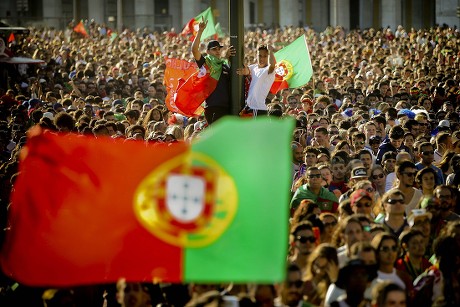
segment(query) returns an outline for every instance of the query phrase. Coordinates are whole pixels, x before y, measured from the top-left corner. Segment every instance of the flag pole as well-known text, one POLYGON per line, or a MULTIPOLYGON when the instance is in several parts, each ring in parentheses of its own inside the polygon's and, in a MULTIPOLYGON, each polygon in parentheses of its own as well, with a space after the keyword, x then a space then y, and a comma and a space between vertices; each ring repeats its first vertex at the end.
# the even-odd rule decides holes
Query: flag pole
POLYGON ((243 83, 241 77, 236 74, 236 68, 243 66, 244 44, 243 45, 244 37, 244 7, 243 0, 229 0, 229 18, 230 40, 230 45, 234 46, 237 54, 232 58, 231 87, 231 114, 237 116, 243 105, 243 83))

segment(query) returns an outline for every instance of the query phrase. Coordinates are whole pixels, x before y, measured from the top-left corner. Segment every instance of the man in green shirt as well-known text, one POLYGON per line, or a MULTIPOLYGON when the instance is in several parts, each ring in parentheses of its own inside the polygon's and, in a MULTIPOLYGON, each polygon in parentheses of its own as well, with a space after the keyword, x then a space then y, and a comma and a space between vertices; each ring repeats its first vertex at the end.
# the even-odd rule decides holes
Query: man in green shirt
POLYGON ((321 174, 320 170, 316 167, 309 167, 306 172, 307 183, 298 188, 295 192, 290 204, 291 210, 295 210, 303 199, 309 199, 313 201, 318 205, 322 212, 328 212, 335 213, 338 208, 338 200, 334 193, 330 192, 327 188, 322 187, 322 181, 321 174))

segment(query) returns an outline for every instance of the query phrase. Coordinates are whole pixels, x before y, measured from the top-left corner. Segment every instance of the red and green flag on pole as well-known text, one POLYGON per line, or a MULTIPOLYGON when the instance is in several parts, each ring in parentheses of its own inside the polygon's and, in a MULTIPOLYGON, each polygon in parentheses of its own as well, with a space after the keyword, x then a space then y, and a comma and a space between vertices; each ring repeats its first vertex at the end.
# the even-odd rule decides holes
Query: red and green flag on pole
POLYGON ((277 62, 275 70, 275 80, 270 90, 273 94, 285 88, 296 88, 304 85, 309 82, 313 74, 313 70, 310 55, 304 34, 290 44, 274 54, 277 62))
POLYGON ((210 37, 215 37, 218 33, 216 29, 216 25, 213 16, 211 7, 209 7, 198 15, 190 20, 185 26, 181 34, 185 36, 191 35, 190 40, 193 40, 198 30, 198 25, 201 20, 207 21, 207 25, 201 36, 201 40, 204 40, 210 37))
POLYGON ((174 94, 172 105, 174 105, 178 113, 187 116, 191 116, 200 115, 204 109, 200 106, 213 91, 216 87, 222 71, 222 61, 229 61, 227 60, 219 59, 211 55, 205 55, 205 64, 198 70, 194 73, 186 80, 180 80, 177 88, 174 94))
POLYGON ((87 30, 85 25, 82 20, 73 28, 74 32, 78 33, 84 36, 84 37, 88 37, 89 35, 88 30, 87 30))
POLYGON ((96 138, 73 135, 58 135, 35 128, 30 131, 26 146, 21 154, 20 173, 16 181, 9 213, 10 226, 0 256, 0 264, 6 276, 26 285, 37 286, 67 286, 114 282, 121 278, 131 281, 197 282, 276 282, 284 279, 288 233, 288 193, 290 177, 290 135, 293 128, 293 121, 261 119, 256 121, 246 121, 235 118, 225 118, 203 132, 199 140, 191 145, 185 143, 146 145, 142 142, 126 142, 104 138, 96 138))

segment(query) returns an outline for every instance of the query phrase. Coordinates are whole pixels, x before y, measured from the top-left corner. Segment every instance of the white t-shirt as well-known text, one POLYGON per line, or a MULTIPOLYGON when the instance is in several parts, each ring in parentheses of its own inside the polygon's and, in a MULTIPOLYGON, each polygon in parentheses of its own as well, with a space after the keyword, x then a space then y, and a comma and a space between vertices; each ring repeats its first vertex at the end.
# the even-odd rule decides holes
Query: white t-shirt
POLYGON ((258 64, 253 64, 248 67, 250 71, 252 80, 251 81, 246 102, 248 106, 252 109, 259 110, 267 110, 265 100, 275 79, 275 75, 274 71, 269 74, 268 72, 270 65, 262 68, 258 68, 258 64))
POLYGON ((396 270, 394 268, 392 273, 385 273, 379 270, 377 271, 378 277, 377 276, 378 281, 387 280, 388 280, 398 285, 403 289, 406 289, 406 286, 402 279, 397 275, 396 270))

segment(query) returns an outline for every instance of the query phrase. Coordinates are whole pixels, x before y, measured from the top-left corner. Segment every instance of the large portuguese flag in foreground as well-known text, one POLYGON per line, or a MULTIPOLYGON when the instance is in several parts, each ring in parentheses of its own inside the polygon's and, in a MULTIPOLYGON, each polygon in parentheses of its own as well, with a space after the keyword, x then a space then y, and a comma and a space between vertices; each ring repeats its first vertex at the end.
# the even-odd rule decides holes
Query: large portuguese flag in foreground
POLYGON ((0 257, 3 273, 21 283, 37 286, 62 286, 114 282, 123 276, 129 281, 199 282, 271 282, 283 280, 284 274, 287 242, 288 196, 290 173, 289 143, 292 121, 262 119, 247 121, 231 118, 224 118, 204 131, 197 142, 192 145, 180 144, 146 145, 142 142, 130 141, 126 142, 73 135, 57 135, 37 129, 31 131, 20 164, 20 173, 15 184, 9 216, 11 225, 0 257))

